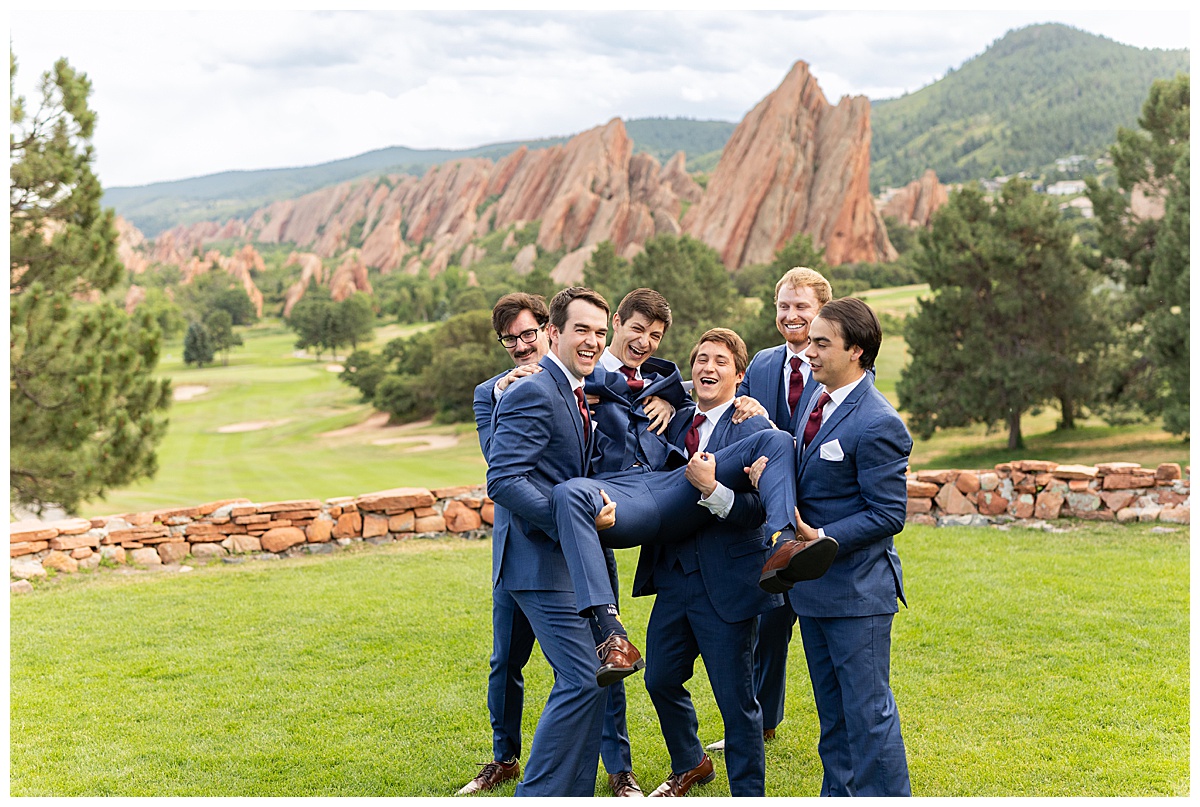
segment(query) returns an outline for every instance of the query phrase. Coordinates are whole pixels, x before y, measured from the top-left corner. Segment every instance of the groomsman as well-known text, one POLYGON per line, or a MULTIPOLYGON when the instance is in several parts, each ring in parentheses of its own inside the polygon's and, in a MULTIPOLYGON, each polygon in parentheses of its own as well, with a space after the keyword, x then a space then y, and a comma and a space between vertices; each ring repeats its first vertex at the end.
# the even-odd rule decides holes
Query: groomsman
MULTIPOLYGON (((489 790, 506 781, 519 777, 524 688, 523 669, 531 656, 535 637, 529 622, 509 591, 493 587, 493 644, 488 683, 488 709, 493 732, 493 760, 484 765, 477 776, 457 792, 462 795, 489 790)), ((492 323, 498 339, 514 361, 515 369, 501 373, 476 387, 473 404, 481 448, 487 460, 491 439, 493 410, 501 392, 515 380, 540 370, 538 363, 550 349, 545 332, 550 313, 542 296, 518 292, 502 296, 493 308, 492 323)), ((631 788, 638 788, 632 774, 631 753, 626 725, 624 684, 620 682, 608 687, 601 755, 609 774, 609 783, 617 796, 630 795, 631 788)), ((493 536, 507 530, 508 514, 502 507, 496 507, 493 536)), ((615 563, 612 569, 614 595, 617 590, 615 563)), ((493 549, 502 544, 494 538, 493 549)))
MULTIPOLYGON (((777 282, 775 290, 776 326, 785 342, 781 345, 759 351, 752 360, 738 389, 738 394, 753 397, 766 408, 767 416, 778 428, 794 433, 817 384, 811 380, 811 369, 805 354, 809 340, 809 324, 823 305, 832 299, 831 285, 821 274, 809 268, 797 267, 787 271, 777 282)), ((786 692, 786 665, 796 614, 786 602, 760 616, 755 647, 754 683, 763 714, 763 737, 772 740, 784 716, 786 692)), ((711 751, 726 750, 726 737, 706 747, 711 751)))
MULTIPOLYGON (((695 659, 702 656, 730 744, 725 760, 732 796, 765 796, 765 770, 761 713, 752 682, 753 660, 752 648, 757 615, 783 603, 782 596, 767 594, 757 586, 760 573, 772 550, 761 524, 765 513, 756 493, 740 494, 735 501, 727 489, 718 496, 717 521, 680 543, 643 547, 633 588, 635 596, 657 594, 647 630, 646 686, 658 714, 671 761, 671 775, 651 796, 684 796, 693 785, 711 782, 715 774, 697 734, 697 718, 686 683, 693 676, 695 659)), ((772 426, 765 417, 757 416, 736 425, 733 421, 733 400, 748 363, 745 342, 731 330, 715 327, 704 334, 691 353, 691 374, 698 403, 695 416, 686 411, 671 423, 670 437, 690 458, 686 479, 707 498, 715 498, 719 489, 710 453, 772 426)))
POLYGON ((821 729, 818 747, 823 766, 822 796, 908 796, 911 790, 897 707, 890 685, 891 626, 900 601, 904 601, 901 566, 893 539, 904 527, 906 511, 906 469, 913 441, 899 415, 874 386, 870 375, 882 341, 881 323, 864 302, 847 298, 827 303, 810 325, 810 344, 806 352, 818 390, 806 409, 797 441, 798 535, 802 538, 833 537, 840 545, 829 571, 819 579, 796 582, 787 596, 797 614, 821 729))
POLYGON ((516 788, 516 796, 592 796, 594 791, 606 692, 596 684, 596 646, 590 625, 577 611, 572 583, 559 543, 550 537, 555 531, 549 499, 555 486, 571 478, 586 475, 593 446, 591 421, 583 391, 583 379, 591 373, 604 346, 608 325, 608 304, 600 294, 578 286, 560 291, 551 302, 547 328, 550 350, 539 363, 542 370, 508 386, 494 412, 487 478, 489 495, 510 514, 507 530, 494 538, 493 581, 496 587, 509 592, 526 616, 554 674, 554 683, 537 726, 523 780, 516 788))

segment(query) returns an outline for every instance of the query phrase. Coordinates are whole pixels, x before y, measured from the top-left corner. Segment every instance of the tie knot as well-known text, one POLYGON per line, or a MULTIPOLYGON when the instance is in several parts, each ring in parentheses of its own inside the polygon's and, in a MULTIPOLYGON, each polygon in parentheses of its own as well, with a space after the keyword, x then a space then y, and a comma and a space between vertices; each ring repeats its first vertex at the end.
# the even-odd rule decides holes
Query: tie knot
POLYGON ((692 424, 692 429, 698 430, 699 428, 706 419, 706 415, 702 413, 698 413, 694 418, 692 424))
POLYGON ((824 406, 832 400, 831 395, 827 392, 822 392, 818 400, 816 407, 819 410, 823 409, 824 406))
POLYGON ((630 380, 634 380, 636 377, 636 372, 635 368, 632 368, 625 365, 620 366, 620 371, 630 380))
POLYGON ((801 358, 797 356, 794 356, 790 358, 791 371, 796 372, 800 370, 801 358))

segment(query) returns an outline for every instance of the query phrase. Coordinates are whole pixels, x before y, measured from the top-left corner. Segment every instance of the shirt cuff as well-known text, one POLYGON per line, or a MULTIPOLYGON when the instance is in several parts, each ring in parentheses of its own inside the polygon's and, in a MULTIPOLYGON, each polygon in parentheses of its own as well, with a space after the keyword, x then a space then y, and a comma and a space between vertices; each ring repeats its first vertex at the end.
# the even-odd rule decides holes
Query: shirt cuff
POLYGON ((729 514, 734 503, 734 494, 732 490, 718 481, 712 495, 700 498, 699 503, 711 512, 719 519, 725 519, 729 514))
POLYGON ((825 534, 825 532, 823 528, 819 528, 818 527, 817 532, 819 538, 825 538, 829 537, 825 534))

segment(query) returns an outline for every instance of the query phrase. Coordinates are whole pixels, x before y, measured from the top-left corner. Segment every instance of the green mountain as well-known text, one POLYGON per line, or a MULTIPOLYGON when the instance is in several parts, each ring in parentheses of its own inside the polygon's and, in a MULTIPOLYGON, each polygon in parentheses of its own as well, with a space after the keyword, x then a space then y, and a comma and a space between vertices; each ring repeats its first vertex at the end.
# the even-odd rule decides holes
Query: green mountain
POLYGON ((1134 127, 1153 80, 1189 71, 1189 51, 1136 48, 1059 24, 1042 24, 1011 31, 987 49, 935 83, 904 97, 872 103, 872 189, 906 184, 931 167, 942 182, 956 182, 1038 168, 1070 155, 1097 156, 1115 140, 1117 126, 1134 127))
MULTIPOLYGON (((107 188, 102 201, 137 226, 148 238, 179 224, 243 216, 272 201, 299 196, 322 187, 349 180, 388 173, 423 174, 430 166, 458 159, 477 157, 498 160, 524 145, 536 150, 568 142, 570 136, 506 142, 459 150, 423 150, 397 146, 376 150, 353 157, 307 167, 228 172, 141 186, 107 188)), ((626 127, 637 151, 647 151, 663 163, 681 149, 689 155, 718 155, 737 124, 730 122, 659 118, 627 120, 626 127)))

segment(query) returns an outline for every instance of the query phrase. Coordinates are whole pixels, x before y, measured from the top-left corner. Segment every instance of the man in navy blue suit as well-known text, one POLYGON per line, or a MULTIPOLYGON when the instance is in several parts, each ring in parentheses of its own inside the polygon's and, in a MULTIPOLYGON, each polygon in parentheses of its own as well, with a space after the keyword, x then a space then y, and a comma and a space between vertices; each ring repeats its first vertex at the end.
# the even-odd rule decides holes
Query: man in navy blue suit
MULTIPOLYGON (((811 381, 811 370, 804 354, 809 342, 809 324, 823 305, 833 299, 830 283, 819 273, 806 267, 796 267, 787 271, 775 285, 776 326, 785 342, 781 345, 759 351, 752 360, 738 389, 738 394, 754 398, 766 408, 768 418, 780 428, 793 433, 818 383, 811 381)), ((785 712, 787 656, 797 616, 791 607, 785 602, 759 616, 755 648, 754 680, 758 699, 763 711, 763 731, 765 739, 773 739, 785 712)), ((708 745, 707 751, 725 750, 726 739, 708 745)))
POLYGON ((579 615, 571 579, 559 543, 551 538, 556 528, 551 518, 550 495, 556 485, 587 473, 593 444, 591 423, 583 391, 583 379, 592 372, 603 349, 608 326, 608 305, 601 295, 588 289, 573 286, 560 292, 552 299, 547 333, 551 349, 539 363, 543 370, 511 383, 496 406, 488 456, 487 489, 495 502, 509 512, 508 528, 494 537, 493 577, 495 586, 509 592, 527 618, 556 678, 535 732, 523 780, 516 789, 517 796, 591 796, 594 792, 606 691, 595 682, 596 646, 590 623, 579 615))
MULTIPOLYGON (((520 775, 521 729, 524 694, 523 669, 531 655, 535 637, 529 622, 510 592, 498 587, 492 589, 493 645, 488 682, 488 709, 493 732, 493 760, 484 765, 477 776, 457 792, 462 795, 488 790, 520 775)), ((500 393, 515 380, 540 370, 538 363, 549 350, 545 329, 549 319, 549 311, 542 296, 517 292, 502 296, 493 308, 492 323, 498 339, 514 361, 515 369, 501 373, 476 387, 473 402, 478 434, 484 457, 488 458, 492 429, 492 415, 500 393)), ((601 757, 609 774, 610 786, 618 796, 632 789, 640 793, 632 774, 631 753, 626 724, 624 684, 619 681, 609 687, 601 749, 601 757)), ((493 535, 507 530, 508 514, 503 507, 495 507, 493 535)), ((614 564, 612 568, 614 595, 617 590, 614 564)), ((494 550, 501 544, 494 540, 494 550)))
MULTIPOLYGON (((697 734, 697 717, 685 683, 692 677, 697 656, 702 656, 730 744, 726 766, 732 796, 765 796, 765 766, 761 713, 753 685, 753 640, 757 615, 783 603, 782 596, 764 593, 758 586, 760 571, 770 555, 770 545, 762 527, 764 511, 755 493, 746 493, 734 499, 726 494, 716 508, 717 521, 680 543, 648 545, 642 549, 634 585, 634 596, 657 594, 647 630, 646 687, 655 706, 670 756, 672 774, 651 796, 684 796, 693 785, 710 782, 715 774, 697 734)), ((691 375, 697 400, 695 415, 688 411, 676 416, 669 433, 675 445, 699 461, 689 464, 687 479, 708 500, 720 489, 708 454, 772 426, 765 417, 757 416, 736 425, 733 421, 733 399, 748 362, 744 341, 731 330, 715 327, 704 334, 691 353, 691 375)))
MULTIPOLYGON (((906 512, 906 467, 913 442, 900 417, 868 377, 881 345, 882 329, 873 311, 862 301, 848 298, 827 303, 811 324, 808 354, 814 378, 820 385, 797 432, 798 535, 806 539, 827 535, 840 542, 832 567, 819 579, 794 583, 787 596, 797 614, 821 729, 818 747, 823 766, 822 796, 907 796, 911 789, 896 703, 890 685, 890 653, 892 620, 904 598, 901 565, 892 540, 903 529, 906 512)), ((773 555, 768 567, 786 559, 786 552, 773 555)))

